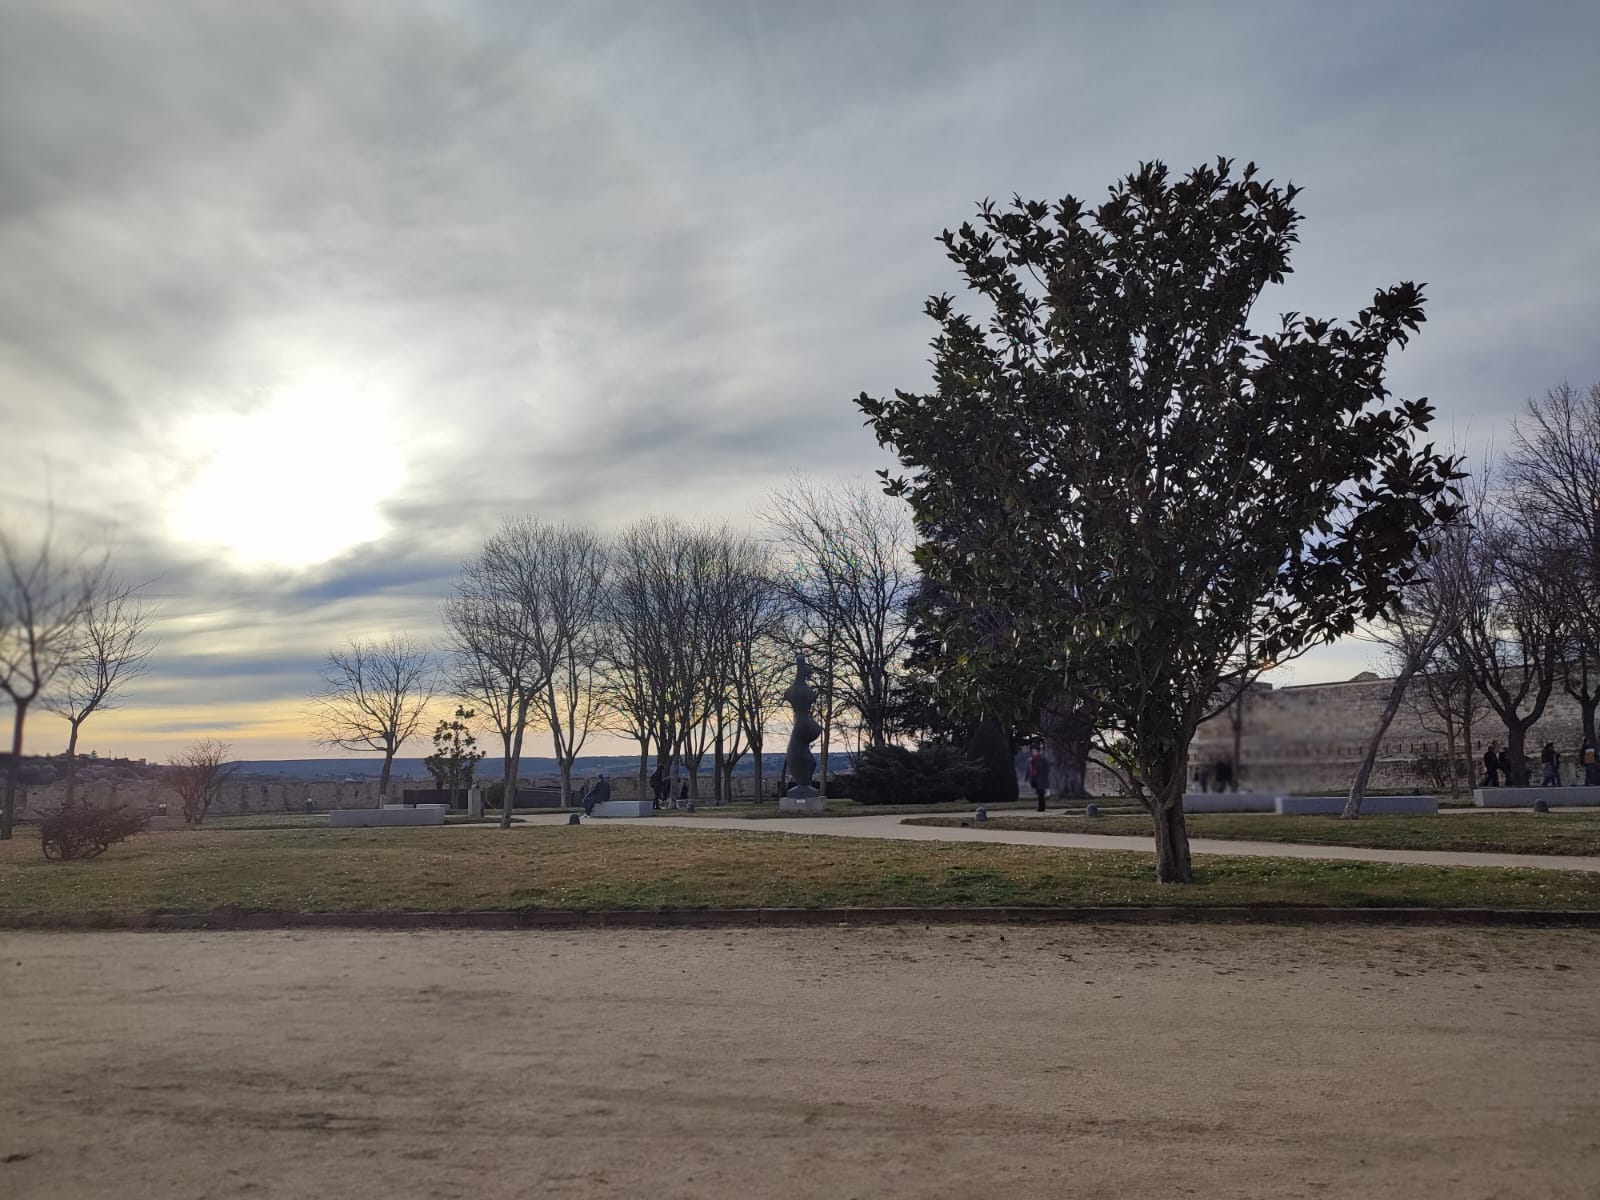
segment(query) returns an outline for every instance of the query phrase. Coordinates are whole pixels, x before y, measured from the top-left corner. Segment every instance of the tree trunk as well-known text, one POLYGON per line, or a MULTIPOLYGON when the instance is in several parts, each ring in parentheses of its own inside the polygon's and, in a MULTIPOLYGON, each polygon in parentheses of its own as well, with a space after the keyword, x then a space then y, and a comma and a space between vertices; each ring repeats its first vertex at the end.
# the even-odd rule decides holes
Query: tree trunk
POLYGON ((16 796, 20 781, 21 756, 25 716, 30 700, 14 700, 14 716, 11 755, 7 768, 3 802, 0 806, 0 840, 11 840, 13 831, 16 796))
POLYGON ((515 730, 504 766, 504 791, 502 801, 502 811, 499 828, 503 830, 510 828, 516 795, 520 763, 520 753, 526 722, 528 704, 525 699, 518 703, 515 730))
POLYGON ((1159 883, 1192 883, 1192 866, 1182 804, 1181 784, 1175 796, 1159 801, 1154 816, 1156 851, 1156 876, 1159 883))
POLYGON ((762 740, 758 737, 752 740, 754 784, 754 801, 758 803, 764 798, 764 779, 762 755, 762 740))
POLYGON ((1527 732, 1530 724, 1508 723, 1506 728, 1507 738, 1506 756, 1508 761, 1506 787, 1527 787, 1529 773, 1525 752, 1527 732))
POLYGON ((1584 741, 1593 742, 1596 736, 1596 711, 1600 706, 1600 688, 1593 695, 1587 698, 1580 698, 1579 702, 1582 724, 1584 741))
POLYGON ((1478 765, 1474 756, 1473 731, 1470 708, 1472 697, 1470 690, 1466 693, 1467 707, 1463 712, 1462 726, 1463 734, 1463 747, 1469 787, 1468 792, 1470 793, 1475 782, 1478 765))
POLYGON ((64 808, 73 808, 75 803, 76 747, 82 717, 69 719, 70 732, 67 750, 67 772, 64 808))
POLYGON ((1040 724, 1049 756, 1052 761, 1052 779, 1058 780, 1057 795, 1064 799, 1083 799, 1087 797, 1086 777, 1092 730, 1086 716, 1077 709, 1047 705, 1040 712, 1040 724))
POLYGON ((1397 713, 1409 683, 1417 668, 1410 662, 1393 680, 1390 692, 1352 783, 1346 803, 1341 813, 1341 819, 1358 819, 1360 809, 1382 740, 1397 713))
POLYGON ((571 808, 571 774, 573 761, 564 757, 559 761, 560 777, 560 785, 561 807, 566 808, 571 808))
POLYGON ((379 795, 378 800, 380 808, 386 802, 393 761, 397 747, 389 745, 386 749, 381 772, 378 789, 379 795))
POLYGON ((1246 691, 1241 691, 1234 704, 1231 724, 1232 740, 1232 749, 1230 767, 1230 775, 1233 791, 1239 792, 1242 772, 1241 758, 1242 754, 1242 731, 1246 691))
POLYGON ((726 777, 726 766, 723 722, 720 713, 715 727, 713 751, 714 777, 714 804, 719 806, 724 803, 724 781, 726 777))
POLYGON ((649 758, 649 737, 640 738, 640 759, 638 773, 638 799, 643 800, 647 798, 647 789, 649 758))
POLYGON ((1447 754, 1447 761, 1449 768, 1449 778, 1452 798, 1458 797, 1462 794, 1460 788, 1460 764, 1456 748, 1455 726, 1453 722, 1447 719, 1445 730, 1447 754))

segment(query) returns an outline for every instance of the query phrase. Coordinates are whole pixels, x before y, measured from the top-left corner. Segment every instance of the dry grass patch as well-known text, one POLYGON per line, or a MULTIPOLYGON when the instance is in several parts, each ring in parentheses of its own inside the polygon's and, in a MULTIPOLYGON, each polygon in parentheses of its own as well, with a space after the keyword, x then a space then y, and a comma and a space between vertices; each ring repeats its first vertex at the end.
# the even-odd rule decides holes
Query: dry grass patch
POLYGON ((45 862, 31 837, 0 844, 0 905, 8 912, 60 913, 105 910, 203 911, 223 907, 281 911, 328 910, 996 904, 1045 905, 1198 904, 1600 908, 1600 874, 1422 867, 1261 859, 1201 858, 1194 887, 1163 887, 1154 883, 1148 854, 959 843, 925 843, 774 834, 585 825, 487 829, 335 829, 143 834, 84 865, 45 862))

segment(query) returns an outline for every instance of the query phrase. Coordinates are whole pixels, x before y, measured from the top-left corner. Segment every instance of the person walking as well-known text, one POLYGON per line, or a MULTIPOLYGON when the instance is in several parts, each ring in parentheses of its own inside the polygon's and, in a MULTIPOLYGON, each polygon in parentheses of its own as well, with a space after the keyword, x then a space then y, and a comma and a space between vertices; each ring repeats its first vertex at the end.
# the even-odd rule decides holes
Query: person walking
POLYGON ((1560 780, 1559 771, 1560 761, 1559 756, 1552 742, 1546 742, 1541 753, 1542 775, 1541 786, 1546 787, 1559 786, 1560 780))
POLYGON ((1046 799, 1049 783, 1049 761, 1040 750, 1035 747, 1030 758, 1027 774, 1027 781, 1035 792, 1038 812, 1046 812, 1046 799))
POLYGON ((1234 780, 1234 769, 1231 760, 1221 759, 1216 762, 1213 769, 1213 774, 1216 784, 1215 790, 1219 793, 1237 789, 1234 780))
POLYGON ((1500 768, 1501 756, 1492 742, 1483 755, 1484 776, 1479 785, 1483 788, 1498 788, 1500 784, 1500 768))
POLYGON ((1593 740, 1586 738, 1582 744, 1578 754, 1578 762, 1583 772, 1583 782, 1585 786, 1600 786, 1600 753, 1597 749, 1593 740))

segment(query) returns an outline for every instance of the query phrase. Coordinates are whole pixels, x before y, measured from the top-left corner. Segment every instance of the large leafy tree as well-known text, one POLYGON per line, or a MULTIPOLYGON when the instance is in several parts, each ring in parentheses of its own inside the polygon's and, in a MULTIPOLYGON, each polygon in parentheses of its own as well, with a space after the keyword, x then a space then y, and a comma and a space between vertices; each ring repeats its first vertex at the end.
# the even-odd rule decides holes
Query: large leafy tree
POLYGON ((1161 163, 1145 164, 1092 210, 1076 199, 981 204, 977 219, 941 240, 987 311, 983 320, 958 312, 951 296, 931 297, 925 309, 936 322, 934 392, 857 400, 881 442, 895 449, 906 473, 887 479, 887 491, 910 499, 922 535, 918 564, 967 609, 1008 614, 1006 644, 994 648, 988 629, 944 630, 952 687, 977 687, 1008 676, 1059 679, 1058 700, 1083 703, 1138 799, 1154 816, 1158 880, 1189 881, 1191 869, 1182 809, 1188 750, 1196 727, 1232 682, 1253 677, 1239 651, 1268 662, 1341 635, 1384 610, 1413 572, 1419 538, 1454 513, 1455 461, 1415 442, 1433 416, 1426 400, 1394 400, 1383 383, 1387 356, 1423 322, 1421 287, 1407 282, 1382 290, 1346 324, 1288 312, 1268 333, 1252 329, 1252 310, 1267 285, 1283 282, 1297 235, 1296 193, 1222 160, 1175 180, 1161 163), (991 656, 1007 666, 1002 673, 969 668, 991 656))

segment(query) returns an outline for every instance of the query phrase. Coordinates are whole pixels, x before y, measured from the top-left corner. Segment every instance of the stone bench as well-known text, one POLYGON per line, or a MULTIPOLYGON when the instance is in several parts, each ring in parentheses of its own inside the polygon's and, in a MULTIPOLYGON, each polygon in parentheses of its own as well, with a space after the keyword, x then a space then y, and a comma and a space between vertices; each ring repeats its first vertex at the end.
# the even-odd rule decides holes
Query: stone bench
MULTIPOLYGON (((1436 797, 1419 795, 1396 796, 1368 795, 1363 798, 1360 815, 1435 815, 1439 811, 1436 797)), ((1341 814, 1347 801, 1348 796, 1284 796, 1279 798, 1274 811, 1280 815, 1337 815, 1341 814)))
POLYGON ((1522 788, 1480 788, 1473 791, 1474 805, 1486 808, 1531 808, 1537 800, 1543 799, 1550 807, 1581 806, 1600 806, 1600 786, 1575 786, 1535 787, 1531 786, 1522 788))
POLYGON ((1193 792, 1184 794, 1183 809, 1185 813, 1232 813, 1253 812, 1270 813, 1275 811, 1275 805, 1281 794, 1272 792, 1193 792))
POLYGON ((328 813, 329 827, 375 827, 430 826, 445 824, 445 810, 443 806, 409 808, 386 806, 380 809, 336 809, 328 813))
POLYGON ((649 816, 653 810, 652 800, 623 800, 613 799, 596 804, 589 815, 595 817, 642 817, 649 816))

